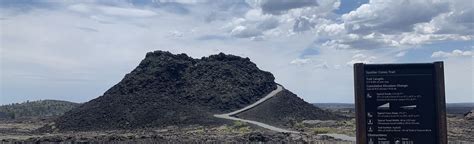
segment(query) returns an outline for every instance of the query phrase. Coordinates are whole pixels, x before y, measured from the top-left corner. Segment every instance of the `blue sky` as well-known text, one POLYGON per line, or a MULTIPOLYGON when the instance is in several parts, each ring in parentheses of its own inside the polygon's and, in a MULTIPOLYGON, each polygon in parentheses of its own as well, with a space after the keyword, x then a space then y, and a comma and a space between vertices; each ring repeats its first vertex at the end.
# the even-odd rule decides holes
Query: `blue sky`
POLYGON ((131 71, 149 51, 162 50, 178 53, 185 53, 196 58, 221 52, 248 57, 262 69, 274 73, 276 81, 309 102, 339 102, 350 103, 354 102, 352 64, 357 62, 372 63, 403 63, 445 61, 447 102, 474 102, 473 88, 474 76, 473 44, 474 32, 474 3, 469 0, 373 0, 369 1, 347 0, 305 0, 299 1, 271 0, 142 0, 138 1, 122 0, 53 1, 49 0, 1 0, 0 5, 0 45, 1 63, 0 104, 42 99, 58 99, 79 102, 85 102, 103 94, 106 90, 121 80, 125 74, 131 71))

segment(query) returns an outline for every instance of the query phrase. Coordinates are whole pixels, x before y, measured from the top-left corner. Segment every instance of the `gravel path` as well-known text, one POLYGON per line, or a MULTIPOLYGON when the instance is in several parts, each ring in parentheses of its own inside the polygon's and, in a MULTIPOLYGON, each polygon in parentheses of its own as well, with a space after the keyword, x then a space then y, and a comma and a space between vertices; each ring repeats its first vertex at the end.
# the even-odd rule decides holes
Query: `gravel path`
POLYGON ((233 115, 237 114, 252 108, 260 104, 265 101, 274 96, 278 93, 283 90, 283 87, 279 85, 277 85, 277 89, 274 90, 268 94, 264 97, 260 99, 256 102, 241 109, 237 110, 236 111, 224 114, 218 114, 214 115, 214 117, 232 120, 241 121, 257 125, 258 126, 271 130, 279 132, 290 133, 300 133, 296 131, 287 130, 282 128, 280 128, 263 123, 256 121, 249 120, 233 117, 233 115))

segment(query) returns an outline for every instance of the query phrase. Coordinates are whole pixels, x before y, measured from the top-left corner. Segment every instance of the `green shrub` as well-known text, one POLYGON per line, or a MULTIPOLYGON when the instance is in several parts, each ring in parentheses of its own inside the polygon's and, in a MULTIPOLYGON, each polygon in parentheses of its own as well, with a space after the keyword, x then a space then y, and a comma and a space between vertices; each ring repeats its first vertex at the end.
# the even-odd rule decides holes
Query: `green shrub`
POLYGON ((238 121, 234 121, 232 125, 229 126, 225 125, 220 128, 223 132, 230 133, 247 133, 251 132, 251 130, 249 126, 246 122, 238 121))
POLYGON ((247 133, 251 132, 251 130, 249 126, 245 126, 247 127, 242 127, 238 129, 238 133, 247 133))
POLYGON ((329 133, 331 130, 331 128, 325 127, 321 127, 319 128, 312 128, 312 132, 315 134, 322 134, 329 133))
POLYGON ((232 127, 232 128, 239 129, 243 127, 248 127, 247 123, 246 122, 238 121, 234 121, 232 127))
POLYGON ((294 128, 298 130, 304 130, 305 129, 305 125, 301 122, 298 122, 294 124, 294 128))

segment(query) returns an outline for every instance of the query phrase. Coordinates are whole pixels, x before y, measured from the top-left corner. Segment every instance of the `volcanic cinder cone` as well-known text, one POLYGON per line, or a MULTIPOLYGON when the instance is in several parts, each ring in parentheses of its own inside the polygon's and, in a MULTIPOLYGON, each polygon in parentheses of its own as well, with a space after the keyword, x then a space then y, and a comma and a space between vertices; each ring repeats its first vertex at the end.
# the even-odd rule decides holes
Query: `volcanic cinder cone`
MULTIPOLYGON (((213 114, 227 113, 242 108, 255 102, 277 87, 272 74, 261 70, 249 59, 222 53, 199 59, 194 59, 184 54, 175 55, 168 52, 157 51, 146 54, 145 58, 132 72, 128 74, 117 84, 105 92, 102 96, 85 103, 79 107, 68 112, 56 120, 54 127, 62 131, 67 130, 81 131, 96 130, 125 129, 133 129, 137 128, 190 125, 210 125, 223 124, 225 120, 214 118, 213 114)), ((335 117, 334 115, 325 113, 294 95, 284 94, 284 100, 297 103, 281 103, 285 108, 268 106, 276 103, 270 101, 257 110, 268 112, 290 112, 289 117, 297 116, 297 120, 312 118, 326 119, 335 117), (301 110, 302 108, 307 109, 300 112, 295 110, 301 110)), ((260 111, 250 111, 245 117, 251 117, 260 111)), ((276 116, 274 121, 285 116, 276 116)))

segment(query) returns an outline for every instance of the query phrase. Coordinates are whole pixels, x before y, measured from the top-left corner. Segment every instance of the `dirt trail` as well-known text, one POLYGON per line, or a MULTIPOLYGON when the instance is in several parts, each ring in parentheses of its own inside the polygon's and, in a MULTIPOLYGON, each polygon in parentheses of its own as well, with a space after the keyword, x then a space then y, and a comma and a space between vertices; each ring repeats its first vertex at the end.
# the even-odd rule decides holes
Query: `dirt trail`
POLYGON ((290 133, 298 133, 300 132, 288 130, 281 128, 276 127, 271 125, 256 121, 248 120, 234 117, 232 116, 242 112, 243 112, 256 106, 264 102, 270 98, 274 96, 278 93, 283 90, 283 87, 279 85, 277 85, 277 89, 274 90, 268 94, 264 97, 260 99, 256 102, 243 108, 229 113, 223 114, 218 114, 214 115, 214 117, 232 120, 240 121, 249 123, 254 124, 261 127, 271 130, 279 132, 290 133))

